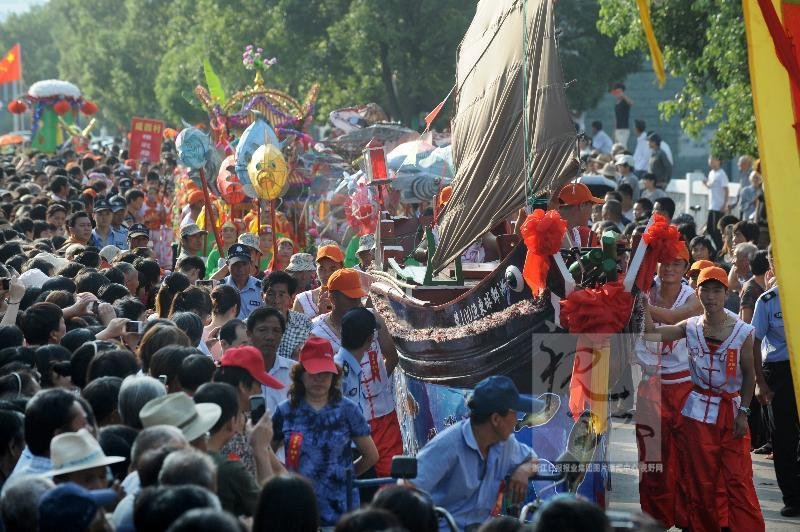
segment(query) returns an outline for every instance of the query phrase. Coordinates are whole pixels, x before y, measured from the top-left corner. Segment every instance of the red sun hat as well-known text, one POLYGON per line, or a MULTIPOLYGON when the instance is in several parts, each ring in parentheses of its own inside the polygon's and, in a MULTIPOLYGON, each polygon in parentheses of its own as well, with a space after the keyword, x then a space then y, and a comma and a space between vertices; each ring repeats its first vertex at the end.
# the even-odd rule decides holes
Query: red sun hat
POLYGON ((299 355, 299 362, 307 372, 311 374, 327 373, 338 373, 338 369, 334 361, 334 351, 332 345, 328 340, 314 336, 310 336, 306 341, 301 348, 299 355))
POLYGON ((242 346, 227 349, 223 354, 220 363, 221 367, 239 367, 246 370, 255 380, 268 387, 275 389, 281 389, 285 387, 281 382, 267 373, 261 352, 257 348, 250 346, 242 346))

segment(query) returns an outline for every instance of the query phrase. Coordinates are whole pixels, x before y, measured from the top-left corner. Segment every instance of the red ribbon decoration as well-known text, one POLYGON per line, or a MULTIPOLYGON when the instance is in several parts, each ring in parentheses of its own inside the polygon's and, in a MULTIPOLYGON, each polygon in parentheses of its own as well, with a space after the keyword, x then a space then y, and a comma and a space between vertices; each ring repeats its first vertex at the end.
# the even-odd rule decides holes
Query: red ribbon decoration
POLYGON ((633 303, 633 296, 625 290, 621 280, 604 284, 597 288, 587 288, 573 292, 565 300, 561 300, 560 322, 570 333, 579 335, 570 384, 570 392, 569 405, 573 418, 577 421, 587 401, 607 400, 607 397, 594 397, 591 390, 591 371, 594 364, 593 347, 601 344, 611 335, 621 332, 629 320, 633 303))
POLYGON ((637 275, 635 284, 641 291, 646 292, 651 286, 656 269, 658 263, 672 262, 677 256, 678 245, 684 245, 680 240, 680 234, 676 226, 670 224, 667 218, 657 213, 654 217, 654 221, 642 236, 648 247, 637 275))
POLYGON ((299 432, 291 432, 285 454, 286 466, 290 471, 298 471, 299 465, 300 451, 303 439, 303 434, 299 432))
POLYGON ((533 293, 538 296, 544 290, 550 265, 550 256, 556 253, 560 250, 567 227, 565 222, 556 210, 545 211, 541 209, 537 209, 527 216, 521 227, 520 231, 527 249, 527 253, 523 270, 523 277, 533 293))

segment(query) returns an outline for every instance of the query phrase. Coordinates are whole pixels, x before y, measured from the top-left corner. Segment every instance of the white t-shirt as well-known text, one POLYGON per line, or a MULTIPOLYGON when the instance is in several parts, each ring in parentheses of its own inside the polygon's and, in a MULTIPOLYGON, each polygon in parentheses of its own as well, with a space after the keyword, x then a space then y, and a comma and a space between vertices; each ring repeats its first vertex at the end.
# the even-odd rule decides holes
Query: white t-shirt
POLYGON ((729 182, 728 177, 723 169, 709 171, 707 182, 708 187, 710 192, 709 197, 709 210, 717 211, 721 211, 724 205, 725 199, 725 194, 724 189, 728 188, 729 182))

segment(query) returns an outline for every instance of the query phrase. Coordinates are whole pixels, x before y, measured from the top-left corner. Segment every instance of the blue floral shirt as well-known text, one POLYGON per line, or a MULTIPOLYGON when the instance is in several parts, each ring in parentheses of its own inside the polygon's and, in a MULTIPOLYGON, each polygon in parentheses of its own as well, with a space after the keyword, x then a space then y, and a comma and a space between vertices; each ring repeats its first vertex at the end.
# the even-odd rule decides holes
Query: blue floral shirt
MULTIPOLYGON (((351 442, 356 438, 370 435, 370 428, 358 405, 350 400, 344 398, 335 402, 330 402, 318 411, 303 401, 294 409, 288 400, 279 404, 273 416, 274 439, 284 444, 287 469, 298 472, 312 481, 318 501, 322 526, 334 526, 341 515, 347 512, 346 473, 353 470, 353 458, 351 452, 351 442)), ((353 501, 355 509, 359 506, 358 491, 353 489, 353 501)))

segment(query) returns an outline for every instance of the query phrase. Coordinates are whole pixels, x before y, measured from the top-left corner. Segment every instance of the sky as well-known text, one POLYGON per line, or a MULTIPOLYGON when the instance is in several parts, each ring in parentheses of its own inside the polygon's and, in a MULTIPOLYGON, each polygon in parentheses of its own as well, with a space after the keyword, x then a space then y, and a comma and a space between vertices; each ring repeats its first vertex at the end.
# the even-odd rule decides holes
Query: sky
POLYGON ((21 13, 27 11, 31 6, 45 3, 48 0, 0 0, 0 20, 5 19, 9 14, 16 13, 21 13))

